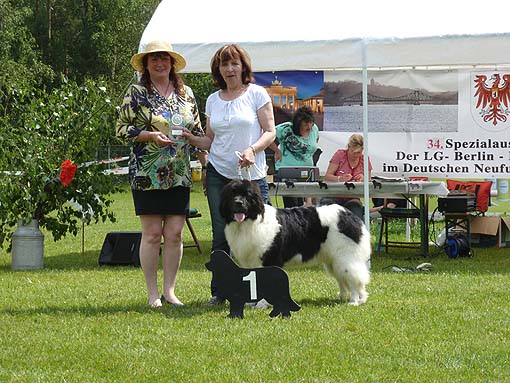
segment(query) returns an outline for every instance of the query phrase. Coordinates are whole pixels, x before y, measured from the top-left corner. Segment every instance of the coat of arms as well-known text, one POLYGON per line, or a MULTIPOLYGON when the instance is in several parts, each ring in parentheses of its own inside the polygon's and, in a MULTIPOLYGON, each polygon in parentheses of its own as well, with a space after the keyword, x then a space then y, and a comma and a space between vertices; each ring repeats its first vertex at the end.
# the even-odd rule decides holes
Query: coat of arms
POLYGON ((509 122, 510 112, 509 108, 510 102, 510 74, 493 73, 488 80, 488 74, 474 74, 473 79, 475 93, 471 102, 472 110, 472 115, 481 127, 487 130, 496 131, 501 130, 510 126, 510 120, 509 122))

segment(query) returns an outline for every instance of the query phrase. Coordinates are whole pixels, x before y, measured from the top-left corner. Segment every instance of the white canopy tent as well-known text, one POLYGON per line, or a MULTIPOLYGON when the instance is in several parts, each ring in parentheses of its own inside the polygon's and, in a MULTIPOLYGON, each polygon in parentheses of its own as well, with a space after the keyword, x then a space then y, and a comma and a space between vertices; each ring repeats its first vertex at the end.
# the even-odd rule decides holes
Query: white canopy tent
MULTIPOLYGON (((510 33, 501 28, 510 28, 501 22, 494 22, 490 14, 485 15, 478 9, 452 2, 433 0, 421 5, 415 4, 410 11, 407 1, 399 0, 382 2, 367 1, 350 4, 321 1, 316 1, 303 7, 267 0, 260 0, 253 6, 245 8, 230 2, 203 2, 199 1, 181 2, 162 0, 142 35, 139 50, 151 39, 165 39, 171 42, 176 50, 185 56, 188 62, 185 72, 196 73, 210 73, 210 61, 215 51, 222 45, 235 42, 243 46, 249 53, 254 71, 319 70, 358 70, 363 72, 363 130, 365 141, 365 174, 367 174, 368 154, 367 71, 398 68, 421 68, 496 67, 510 64, 510 33)), ((369 199, 367 181, 365 176, 365 200, 369 199)), ((498 9, 498 4, 491 3, 490 10, 498 9)), ((368 226, 368 204, 365 204, 366 214, 368 226)), ((507 6, 500 0, 502 10, 507 6)))
POLYGON ((302 7, 286 1, 260 0, 246 8, 225 0, 211 2, 192 0, 185 2, 162 0, 143 33, 140 45, 155 37, 169 40, 188 60, 187 72, 210 72, 210 58, 221 45, 235 42, 241 44, 249 52, 255 71, 302 70, 321 70, 363 67, 362 56, 366 49, 367 68, 387 68, 413 66, 489 65, 510 63, 510 26, 502 19, 494 16, 498 9, 506 9, 507 1, 494 0, 486 10, 466 4, 441 0, 430 0, 426 3, 409 5, 405 0, 346 2, 339 3, 327 0, 317 0, 302 7))
MULTIPOLYGON (((510 33, 505 34, 468 35, 404 38, 359 39, 333 40, 261 42, 248 42, 240 43, 248 52, 252 60, 253 68, 257 71, 310 70, 325 70, 360 69, 364 67, 363 55, 366 54, 366 68, 371 69, 414 67, 458 67, 506 64, 510 63, 510 33)), ((210 72, 210 61, 215 51, 225 43, 180 43, 173 46, 189 60, 185 72, 206 73, 210 72)))

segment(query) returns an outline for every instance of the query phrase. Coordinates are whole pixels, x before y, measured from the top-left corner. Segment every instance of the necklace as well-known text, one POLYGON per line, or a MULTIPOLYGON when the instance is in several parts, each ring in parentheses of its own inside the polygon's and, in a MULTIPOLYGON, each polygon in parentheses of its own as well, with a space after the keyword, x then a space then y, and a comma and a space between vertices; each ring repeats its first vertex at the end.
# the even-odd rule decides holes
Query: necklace
POLYGON ((162 97, 166 99, 167 97, 168 92, 171 82, 169 81, 165 91, 163 94, 152 80, 151 82, 153 86, 156 90, 162 97))

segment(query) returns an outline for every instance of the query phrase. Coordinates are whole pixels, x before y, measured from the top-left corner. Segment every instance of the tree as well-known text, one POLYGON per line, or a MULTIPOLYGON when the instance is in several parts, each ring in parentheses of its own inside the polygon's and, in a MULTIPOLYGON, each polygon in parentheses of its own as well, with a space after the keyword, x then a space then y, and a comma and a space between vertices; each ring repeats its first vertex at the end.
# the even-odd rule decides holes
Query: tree
MULTIPOLYGON (((76 233, 79 213, 71 209, 67 202, 71 197, 84 206, 91 206, 99 219, 114 218, 108 209, 108 193, 115 190, 111 180, 102 176, 101 166, 96 164, 78 168, 75 180, 65 188, 58 182, 58 172, 64 159, 69 159, 78 165, 95 160, 98 147, 115 140, 114 128, 117 115, 115 107, 119 105, 128 85, 136 78, 129 59, 137 50, 141 35, 160 0, 0 0, 0 58, 3 64, 0 68, 0 151, 7 154, 0 157, 0 245, 8 238, 10 230, 19 218, 35 217, 41 220, 40 225, 50 230, 57 239, 69 232, 76 233)), ((207 96, 214 91, 209 74, 184 74, 185 81, 194 91, 200 110, 204 112, 207 96)), ((205 125, 205 114, 201 120, 205 125)))
POLYGON ((159 2, 157 0, 20 0, 35 10, 29 21, 29 26, 40 48, 45 62, 53 68, 56 72, 65 74, 70 79, 80 81, 85 78, 100 76, 109 78, 113 82, 121 85, 111 87, 112 91, 119 91, 133 77, 125 70, 129 67, 129 59, 136 50, 142 33, 159 2))
POLYGON ((201 119, 202 124, 205 128, 206 115, 205 117, 205 106, 207 98, 210 94, 218 89, 213 86, 211 74, 199 73, 190 73, 182 75, 186 84, 191 87, 194 93, 199 108, 201 119))
POLYGON ((53 79, 54 73, 50 67, 42 63, 35 40, 26 25, 26 20, 31 12, 29 8, 16 6, 10 0, 0 0, 0 43, 0 59, 2 63, 0 67, 0 125, 3 131, 13 123, 19 121, 19 117, 30 98, 32 89, 36 89, 41 87, 45 79, 53 79))

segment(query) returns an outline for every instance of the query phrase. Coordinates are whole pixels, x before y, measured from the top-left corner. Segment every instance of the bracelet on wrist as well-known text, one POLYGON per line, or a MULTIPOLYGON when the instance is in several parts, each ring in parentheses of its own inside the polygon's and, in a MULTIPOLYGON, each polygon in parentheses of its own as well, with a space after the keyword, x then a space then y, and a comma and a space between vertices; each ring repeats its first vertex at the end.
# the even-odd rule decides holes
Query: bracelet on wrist
POLYGON ((251 148, 254 155, 256 155, 256 151, 254 146, 252 145, 250 145, 250 149, 251 148))

